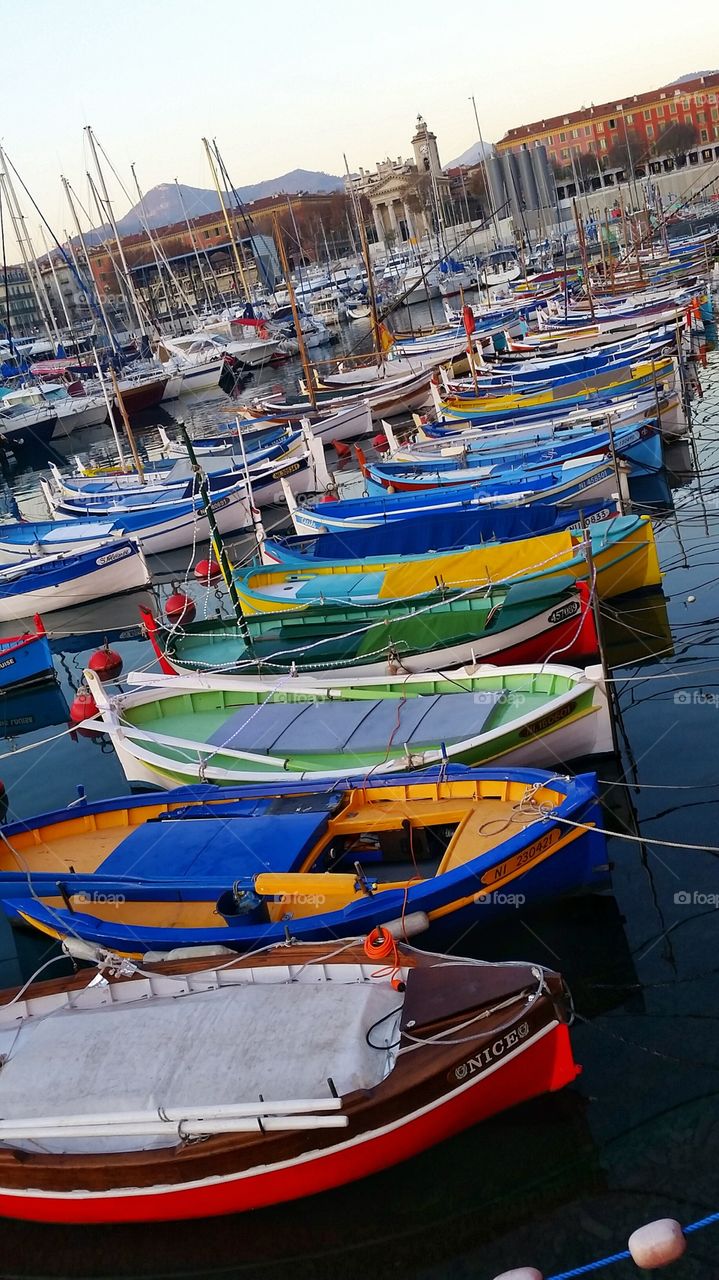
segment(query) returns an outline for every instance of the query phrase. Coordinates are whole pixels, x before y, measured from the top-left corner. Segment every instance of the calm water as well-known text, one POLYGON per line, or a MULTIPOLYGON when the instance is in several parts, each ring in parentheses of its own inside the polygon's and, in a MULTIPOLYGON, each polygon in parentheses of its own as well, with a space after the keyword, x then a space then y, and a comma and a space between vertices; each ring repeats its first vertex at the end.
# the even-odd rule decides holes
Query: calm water
MULTIPOLYGON (((670 504, 659 508, 655 523, 664 577, 664 595, 639 598, 623 622, 608 609, 608 637, 620 709, 621 769, 601 763, 609 826, 665 845, 612 837, 613 896, 582 900, 462 939, 456 951, 539 961, 562 970, 572 985, 578 1016, 572 1039, 583 1073, 573 1089, 523 1107, 380 1176, 309 1201, 240 1218, 156 1227, 72 1232, 7 1223, 0 1226, 1 1276, 248 1277, 310 1280, 363 1277, 379 1269, 384 1276, 486 1280, 511 1266, 536 1265, 547 1275, 621 1249, 631 1229, 655 1216, 675 1216, 685 1223, 719 1208, 719 1003, 715 992, 719 967, 716 854, 677 848, 672 841, 719 846, 717 743, 719 739, 719 357, 710 354, 703 400, 695 411, 698 477, 689 447, 671 449, 670 504)), ((104 739, 63 735, 69 703, 89 654, 107 632, 129 670, 150 665, 150 649, 135 631, 137 595, 51 617, 60 689, 7 698, 0 706, 3 734, 0 774, 9 792, 12 816, 27 815, 69 802, 81 783, 91 798, 122 794, 128 787, 104 739)), ((43 942, 11 931, 0 924, 0 963, 5 986, 14 983, 52 953, 43 942)), ((704 1280, 719 1273, 719 1230, 693 1235, 688 1259, 670 1270, 675 1280, 704 1280)), ((181 403, 185 419, 206 428, 233 415, 228 401, 181 403)), ((25 510, 40 512, 33 473, 21 473, 12 482, 25 510)), ((183 576, 189 553, 178 552, 154 567, 161 585, 183 576)), ((637 1274, 631 1263, 601 1272, 619 1280, 637 1274)), ((156 440, 149 430, 141 438, 151 454, 156 440)), ((286 369, 268 377, 278 383, 295 371, 286 369)))

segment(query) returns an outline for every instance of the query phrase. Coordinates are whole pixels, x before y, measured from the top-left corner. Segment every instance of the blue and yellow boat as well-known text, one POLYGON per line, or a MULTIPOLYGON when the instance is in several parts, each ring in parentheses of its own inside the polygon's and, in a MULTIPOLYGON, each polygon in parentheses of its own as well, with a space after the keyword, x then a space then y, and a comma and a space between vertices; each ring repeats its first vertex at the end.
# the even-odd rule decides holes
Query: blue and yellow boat
POLYGON ((607 887, 607 859, 594 774, 560 778, 542 771, 499 767, 474 770, 451 767, 386 779, 291 785, 280 783, 226 791, 201 786, 180 789, 161 798, 146 795, 89 803, 4 827, 0 855, 0 884, 10 917, 58 938, 68 936, 131 956, 189 946, 222 945, 241 951, 287 941, 314 941, 362 935, 383 924, 402 936, 417 933, 430 944, 477 923, 489 924, 521 908, 572 893, 607 887))
MULTIPOLYGON (((543 580, 569 575, 585 581, 589 572, 581 528, 575 527, 510 541, 490 541, 473 547, 414 555, 400 551, 387 555, 379 554, 360 561, 311 562, 306 565, 252 566, 235 572, 235 582, 243 610, 251 614, 347 603, 357 606, 418 596, 439 589, 451 594, 504 582, 543 580)), ((588 526, 598 592, 605 598, 627 594, 638 589, 660 586, 661 576, 652 526, 649 517, 620 516, 588 526)), ((393 528, 375 530, 378 544, 393 528)))

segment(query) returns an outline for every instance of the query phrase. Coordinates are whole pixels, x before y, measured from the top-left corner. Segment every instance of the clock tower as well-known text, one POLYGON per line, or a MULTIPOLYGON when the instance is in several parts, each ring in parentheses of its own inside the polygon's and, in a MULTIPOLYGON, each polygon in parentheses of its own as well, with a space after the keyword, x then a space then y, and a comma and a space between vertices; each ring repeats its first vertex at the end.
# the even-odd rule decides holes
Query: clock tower
POLYGON ((431 173, 436 178, 441 179, 443 175, 437 145, 436 135, 429 130, 424 118, 420 114, 417 118, 416 130, 412 142, 416 166, 420 174, 431 173))

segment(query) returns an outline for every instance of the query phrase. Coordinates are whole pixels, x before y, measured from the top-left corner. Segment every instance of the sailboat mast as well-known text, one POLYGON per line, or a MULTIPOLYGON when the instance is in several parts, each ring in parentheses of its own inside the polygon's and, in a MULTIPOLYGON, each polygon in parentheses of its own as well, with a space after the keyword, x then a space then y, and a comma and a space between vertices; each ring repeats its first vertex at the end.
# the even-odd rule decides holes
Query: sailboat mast
POLYGON ((0 181, 4 184, 5 198, 23 261, 48 338, 52 342, 54 332, 56 341, 59 342, 59 334, 41 276, 37 268, 35 251, 25 224, 25 220, 12 183, 4 152, 0 146, 0 181))
POLYGON ((382 365, 382 352, 373 273, 365 227, 356 194, 351 182, 351 177, 346 154, 343 153, 346 174, 350 191, 350 196, 357 226, 361 250, 367 275, 370 309, 371 324, 373 339, 378 360, 378 365, 382 365))
POLYGON ((120 260, 138 325, 138 331, 140 335, 144 332, 145 326, 141 312, 138 298, 125 256, 109 196, 102 169, 100 165, 95 141, 91 126, 87 125, 85 129, 93 156, 107 217, 110 221, 120 260))
POLYGON ((141 219, 149 240, 154 263, 156 268, 164 301, 167 309, 168 319, 172 324, 172 307, 162 272, 161 265, 154 238, 151 233, 145 212, 144 197, 136 174, 135 163, 131 162, 130 168, 137 193, 140 207, 141 219))
POLYGON ((12 345, 12 330, 9 287, 8 282, 8 272, 6 252, 5 233, 3 198, 3 186, 0 176, 0 249, 2 253, 5 312, 6 317, 5 324, 8 340, 12 345))
MULTIPOLYGON (((117 351, 112 332, 104 306, 100 289, 96 287, 87 249, 76 209, 72 197, 69 181, 61 174, 61 180, 79 241, 88 272, 88 285, 94 289, 103 321, 113 352, 117 351)), ((74 261, 75 256, 70 243, 74 261)))
POLYGON ((73 328, 65 302, 65 298, 60 288, 51 251, 48 244, 44 228, 41 224, 40 231, 44 248, 50 266, 53 282, 63 313, 68 332, 72 336, 73 328))
POLYGON ((223 215, 224 220, 236 267, 236 286, 238 294, 240 293, 240 280, 247 302, 250 298, 250 293, 236 242, 236 236, 232 229, 224 197, 222 193, 211 147, 207 138, 203 138, 202 141, 205 148, 206 154, 223 215))
POLYGON ((298 342, 300 356, 308 394, 313 410, 317 410, 317 403, 313 375, 309 362, 293 284, 282 230, 276 213, 273 217, 273 231, 288 291, 295 329, 298 342))
POLYGON ((203 271, 199 250, 193 228, 190 222, 182 194, 182 190, 176 177, 174 181, 177 189, 180 204, 187 229, 194 252, 205 297, 208 306, 212 306, 213 302, 203 271))

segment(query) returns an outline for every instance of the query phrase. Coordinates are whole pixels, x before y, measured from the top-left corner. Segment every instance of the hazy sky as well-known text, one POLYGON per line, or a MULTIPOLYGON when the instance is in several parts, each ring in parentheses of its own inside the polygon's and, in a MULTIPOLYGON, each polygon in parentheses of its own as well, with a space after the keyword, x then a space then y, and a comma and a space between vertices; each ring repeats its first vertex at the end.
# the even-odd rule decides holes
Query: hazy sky
MULTIPOLYGON (((420 111, 437 134, 444 164, 477 140, 469 94, 475 94, 485 139, 494 141, 513 125, 658 86, 686 73, 719 66, 719 7, 709 0, 693 3, 686 23, 675 0, 605 0, 599 5, 582 0, 453 0, 452 5, 429 0, 285 0, 206 3, 195 0, 0 0, 0 139, 58 235, 69 222, 58 179, 63 171, 85 199, 88 161, 82 128, 90 122, 129 189, 131 160, 145 189, 174 178, 203 188, 212 185, 200 140, 203 134, 216 137, 235 186, 272 177, 296 167, 342 173, 344 150, 352 168, 371 167, 386 155, 408 155, 415 118, 420 111)), ((129 204, 113 181, 110 191, 119 217, 129 204)), ((36 237, 37 217, 31 214, 31 231, 36 237)))

